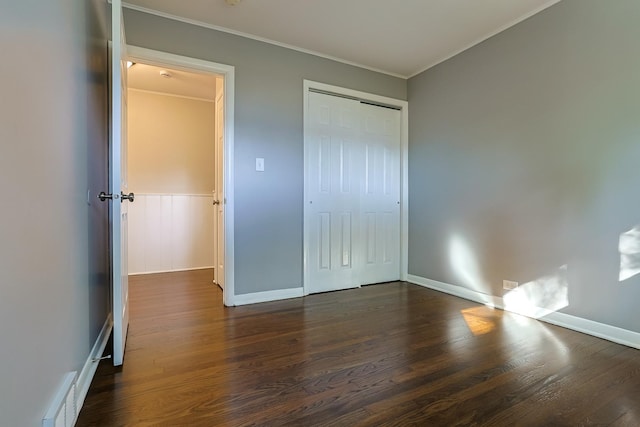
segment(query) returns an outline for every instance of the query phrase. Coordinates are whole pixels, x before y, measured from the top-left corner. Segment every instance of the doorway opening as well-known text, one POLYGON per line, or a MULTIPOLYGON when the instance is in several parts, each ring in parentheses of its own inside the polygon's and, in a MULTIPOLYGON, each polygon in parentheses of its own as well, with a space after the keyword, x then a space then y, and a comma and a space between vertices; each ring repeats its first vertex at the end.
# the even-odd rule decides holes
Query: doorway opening
POLYGON ((136 201, 129 209, 129 274, 140 274, 205 269, 212 269, 211 280, 223 290, 224 305, 233 305, 233 275, 228 266, 233 257, 226 256, 233 242, 232 225, 232 188, 227 176, 231 175, 233 130, 233 68, 219 64, 128 46, 128 84, 129 186, 136 195, 136 201))

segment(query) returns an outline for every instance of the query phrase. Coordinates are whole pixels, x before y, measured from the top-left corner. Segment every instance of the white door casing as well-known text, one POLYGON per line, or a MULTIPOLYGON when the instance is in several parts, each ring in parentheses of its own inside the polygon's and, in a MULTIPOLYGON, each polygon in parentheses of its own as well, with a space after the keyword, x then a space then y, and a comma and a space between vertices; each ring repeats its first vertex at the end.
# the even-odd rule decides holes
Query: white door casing
POLYGON ((129 320, 128 297, 128 257, 127 253, 128 245, 128 201, 120 196, 128 194, 127 177, 127 104, 126 100, 127 88, 126 76, 127 70, 125 57, 126 49, 121 0, 112 0, 112 9, 111 99, 110 189, 113 198, 111 202, 111 218, 112 302, 112 308, 114 320, 113 335, 113 363, 115 367, 123 364, 129 320))
POLYGON ((317 83, 305 81, 305 173, 304 286, 306 294, 360 286, 366 284, 402 279, 406 277, 405 240, 402 231, 406 229, 406 166, 406 101, 399 101, 317 83), (311 87, 324 91, 343 94, 350 97, 375 101, 383 105, 391 105, 401 110, 363 103, 358 100, 310 92, 311 87))

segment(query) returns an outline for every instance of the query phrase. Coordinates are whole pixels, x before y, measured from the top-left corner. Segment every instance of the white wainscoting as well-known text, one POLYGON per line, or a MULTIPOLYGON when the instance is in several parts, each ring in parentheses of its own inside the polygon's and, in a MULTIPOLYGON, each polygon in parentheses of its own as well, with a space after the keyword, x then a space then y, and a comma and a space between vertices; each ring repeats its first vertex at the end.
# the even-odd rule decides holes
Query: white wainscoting
POLYGON ((214 264, 213 256, 214 246, 214 208, 212 195, 192 194, 136 194, 134 203, 129 205, 129 274, 140 274, 206 268, 212 268, 214 264))

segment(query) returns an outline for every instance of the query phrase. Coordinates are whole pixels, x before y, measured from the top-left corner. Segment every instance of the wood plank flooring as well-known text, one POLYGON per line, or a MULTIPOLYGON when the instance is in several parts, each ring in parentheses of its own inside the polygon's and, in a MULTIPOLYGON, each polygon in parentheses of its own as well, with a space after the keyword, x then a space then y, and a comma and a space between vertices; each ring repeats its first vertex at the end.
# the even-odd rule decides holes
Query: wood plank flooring
POLYGON ((388 426, 640 426, 640 351, 405 283, 390 283, 284 301, 224 309, 221 290, 211 283, 211 270, 131 277, 130 284, 131 318, 124 367, 113 368, 110 360, 101 362, 78 420, 77 426, 388 426))

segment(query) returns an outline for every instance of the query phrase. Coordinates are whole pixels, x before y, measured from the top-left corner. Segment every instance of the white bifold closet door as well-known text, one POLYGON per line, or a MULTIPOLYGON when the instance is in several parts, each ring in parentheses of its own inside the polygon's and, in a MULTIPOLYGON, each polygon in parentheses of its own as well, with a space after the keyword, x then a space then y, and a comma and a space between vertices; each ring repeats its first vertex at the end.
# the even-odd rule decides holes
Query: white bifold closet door
POLYGON ((309 294, 356 287, 367 284, 398 280, 400 276, 400 111, 331 95, 310 92, 307 118, 305 171, 307 180, 305 227, 307 251, 305 285, 309 294))

